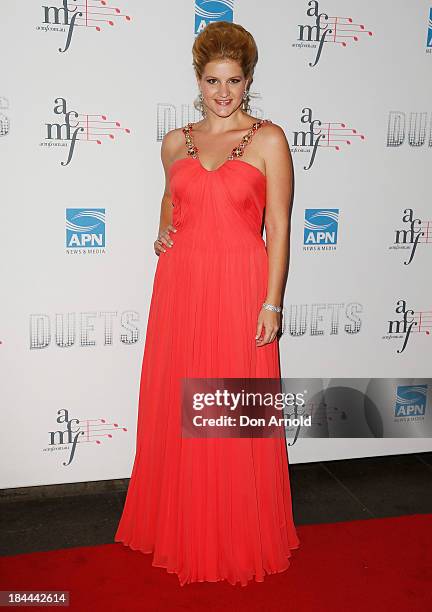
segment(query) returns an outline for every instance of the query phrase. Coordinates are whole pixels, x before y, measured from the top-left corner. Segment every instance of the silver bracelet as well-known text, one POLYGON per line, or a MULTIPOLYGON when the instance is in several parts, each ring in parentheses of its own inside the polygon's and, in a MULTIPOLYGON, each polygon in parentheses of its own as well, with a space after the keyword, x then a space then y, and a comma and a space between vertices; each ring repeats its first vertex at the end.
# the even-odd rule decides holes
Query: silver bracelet
POLYGON ((282 311, 282 307, 277 306, 267 303, 266 304, 264 301, 263 306, 264 309, 276 312, 280 312, 282 311))

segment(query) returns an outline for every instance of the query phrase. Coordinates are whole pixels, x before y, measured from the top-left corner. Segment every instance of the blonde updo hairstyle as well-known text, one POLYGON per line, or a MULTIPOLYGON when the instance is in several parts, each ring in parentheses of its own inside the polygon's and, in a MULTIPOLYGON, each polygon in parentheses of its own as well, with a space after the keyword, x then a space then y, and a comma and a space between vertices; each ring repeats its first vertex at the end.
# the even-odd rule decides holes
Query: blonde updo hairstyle
MULTIPOLYGON (((202 78, 206 64, 211 61, 227 59, 238 62, 248 83, 247 95, 243 103, 243 111, 249 112, 250 95, 249 90, 253 80, 253 74, 258 58, 258 50, 253 36, 239 24, 223 21, 209 23, 202 32, 195 39, 192 50, 194 71, 198 79, 202 78)), ((194 107, 204 115, 203 106, 198 97, 194 100, 194 107)))

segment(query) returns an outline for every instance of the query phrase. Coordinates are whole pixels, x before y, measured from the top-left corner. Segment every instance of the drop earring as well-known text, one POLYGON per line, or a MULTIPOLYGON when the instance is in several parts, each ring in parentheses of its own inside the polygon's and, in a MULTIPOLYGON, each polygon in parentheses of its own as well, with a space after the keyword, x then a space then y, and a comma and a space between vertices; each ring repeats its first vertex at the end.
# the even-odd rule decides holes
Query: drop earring
POLYGON ((245 88, 242 98, 243 111, 247 112, 249 111, 249 94, 247 90, 245 88))
POLYGON ((204 118, 206 114, 203 96, 202 92, 200 90, 194 104, 195 108, 200 111, 204 118))

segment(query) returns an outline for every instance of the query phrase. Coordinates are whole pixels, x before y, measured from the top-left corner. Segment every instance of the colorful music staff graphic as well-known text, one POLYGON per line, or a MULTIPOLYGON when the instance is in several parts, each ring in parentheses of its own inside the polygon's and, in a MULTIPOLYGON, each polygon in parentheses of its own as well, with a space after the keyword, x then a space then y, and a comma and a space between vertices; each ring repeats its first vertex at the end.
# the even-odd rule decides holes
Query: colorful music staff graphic
POLYGON ((318 146, 329 148, 333 148, 339 152, 342 143, 343 144, 351 145, 353 138, 358 138, 361 140, 365 140, 365 135, 358 133, 356 129, 347 127, 345 123, 333 122, 322 122, 320 128, 320 138, 318 146))
POLYGON ((427 243, 432 243, 432 222, 430 221, 422 221, 420 228, 420 234, 418 242, 426 244, 427 243))
POLYGON ((113 26, 115 25, 115 19, 120 19, 121 18, 127 21, 131 20, 131 16, 123 13, 119 8, 109 5, 105 0, 101 0, 94 2, 90 2, 86 0, 81 4, 77 4, 73 3, 68 5, 74 7, 74 13, 76 6, 77 16, 74 26, 78 26, 92 28, 99 32, 104 25, 113 26))
POLYGON ((307 404, 308 412, 312 417, 313 424, 320 427, 328 424, 333 421, 336 422, 341 421, 339 422, 347 421, 348 415, 346 411, 336 406, 330 406, 324 402, 316 403, 310 402, 307 404))
POLYGON ((324 30, 330 30, 329 35, 325 37, 324 42, 338 44, 343 47, 347 47, 347 42, 355 41, 356 43, 359 39, 359 36, 366 34, 369 36, 373 36, 373 32, 366 29, 364 25, 355 23, 351 17, 330 16, 326 19, 320 18, 319 26, 324 30))
POLYGON ((424 333, 428 336, 431 335, 432 325, 432 310, 430 311, 414 311, 414 317, 415 325, 412 330, 414 332, 424 333))
POLYGON ((127 428, 123 426, 120 426, 116 423, 110 423, 103 419, 86 419, 84 420, 80 420, 79 423, 81 430, 81 434, 78 439, 78 443, 92 443, 101 444, 104 438, 112 438, 113 434, 109 432, 120 431, 126 432, 127 428))
POLYGON ((102 145, 102 138, 107 137, 114 141, 117 132, 123 132, 129 134, 131 133, 129 128, 122 127, 120 121, 108 121, 107 115, 87 114, 78 113, 78 124, 73 126, 83 128, 81 135, 77 140, 84 141, 92 141, 102 145))

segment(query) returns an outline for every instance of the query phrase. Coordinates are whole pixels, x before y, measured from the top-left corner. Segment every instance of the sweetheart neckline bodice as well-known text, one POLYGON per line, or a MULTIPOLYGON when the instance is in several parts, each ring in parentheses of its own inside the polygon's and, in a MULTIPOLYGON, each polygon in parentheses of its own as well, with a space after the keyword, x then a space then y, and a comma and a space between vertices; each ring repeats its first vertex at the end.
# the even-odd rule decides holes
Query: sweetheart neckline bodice
POLYGON ((257 167, 250 163, 238 158, 232 159, 227 159, 219 166, 213 170, 209 170, 203 166, 199 158, 195 157, 188 156, 186 157, 178 158, 171 163, 170 169, 170 173, 175 164, 182 161, 187 160, 198 162, 198 166, 205 172, 209 174, 216 173, 222 169, 230 162, 239 163, 249 167, 256 172, 266 181, 267 179, 266 175, 257 167))
MULTIPOLYGON (((225 167, 228 161, 237 161, 243 154, 245 147, 250 143, 258 129, 266 125, 272 124, 271 119, 257 119, 243 136, 240 141, 232 150, 230 154, 223 163, 213 169, 209 169, 203 166, 199 153, 199 148, 194 144, 193 133, 195 124, 191 122, 187 123, 182 129, 185 139, 187 151, 187 156, 193 159, 197 159, 201 168, 208 173, 216 172, 225 167)), ((254 165, 253 165, 248 162, 243 162, 249 165, 261 174, 266 179, 266 175, 254 165)))

